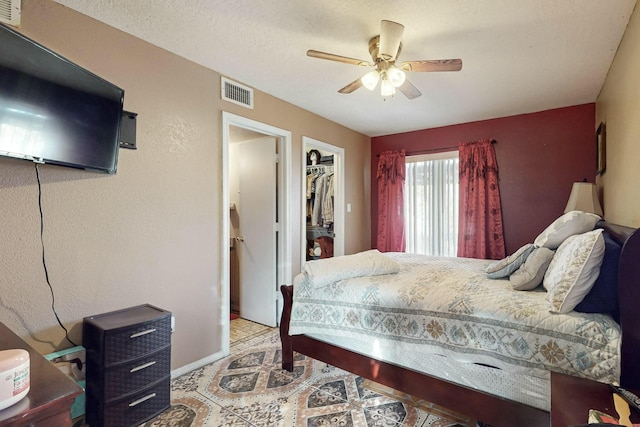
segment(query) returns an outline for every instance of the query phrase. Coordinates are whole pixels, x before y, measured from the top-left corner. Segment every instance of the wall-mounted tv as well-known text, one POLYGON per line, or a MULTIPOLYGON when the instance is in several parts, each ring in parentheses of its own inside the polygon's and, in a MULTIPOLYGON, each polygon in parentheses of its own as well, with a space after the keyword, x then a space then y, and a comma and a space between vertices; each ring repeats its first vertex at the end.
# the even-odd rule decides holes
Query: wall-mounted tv
POLYGON ((117 168, 120 126, 123 109, 124 91, 116 86, 8 27, 0 23, 0 156, 4 156, 113 174, 117 168))

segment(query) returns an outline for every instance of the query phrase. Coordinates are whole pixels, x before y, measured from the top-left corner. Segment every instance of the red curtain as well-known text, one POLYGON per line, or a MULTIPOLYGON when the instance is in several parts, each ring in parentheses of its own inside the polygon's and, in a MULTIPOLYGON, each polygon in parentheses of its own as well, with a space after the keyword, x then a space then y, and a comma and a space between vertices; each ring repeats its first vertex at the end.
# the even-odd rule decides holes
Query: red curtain
POLYGON ((377 249, 382 252, 404 252, 406 247, 404 220, 404 191, 405 169, 405 150, 397 151, 386 151, 380 154, 377 171, 378 191, 378 222, 377 249))
POLYGON ((463 257, 487 259, 501 259, 505 257, 505 250, 501 206, 498 179, 498 167, 494 149, 491 139, 459 144, 459 221, 458 256, 463 257))

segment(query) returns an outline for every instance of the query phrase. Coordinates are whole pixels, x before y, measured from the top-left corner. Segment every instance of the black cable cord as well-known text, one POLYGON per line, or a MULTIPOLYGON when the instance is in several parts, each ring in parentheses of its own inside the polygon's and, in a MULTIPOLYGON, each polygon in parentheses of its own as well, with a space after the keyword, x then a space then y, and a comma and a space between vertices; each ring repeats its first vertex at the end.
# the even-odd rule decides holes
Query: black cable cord
POLYGON ((35 163, 36 176, 38 185, 38 199, 40 218, 40 237, 42 249, 42 260, 46 281, 49 287, 51 293, 52 301, 51 307, 57 321, 60 326, 64 331, 66 340, 73 346, 77 346, 69 337, 68 331, 61 321, 55 309, 55 296, 54 291, 49 279, 48 270, 46 264, 44 240, 44 219, 42 205, 42 192, 39 172, 38 163, 35 163))

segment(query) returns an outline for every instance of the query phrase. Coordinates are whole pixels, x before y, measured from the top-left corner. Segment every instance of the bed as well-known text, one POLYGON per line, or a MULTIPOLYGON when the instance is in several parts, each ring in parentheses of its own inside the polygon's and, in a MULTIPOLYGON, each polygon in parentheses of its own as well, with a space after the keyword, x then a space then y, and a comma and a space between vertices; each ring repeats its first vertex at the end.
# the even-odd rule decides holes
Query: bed
POLYGON ((550 385, 549 373, 553 371, 603 382, 619 382, 623 387, 640 389, 640 366, 634 363, 640 353, 640 314, 632 302, 640 299, 640 231, 599 221, 592 229, 620 245, 615 260, 618 305, 614 314, 568 312, 551 314, 545 308, 546 292, 539 287, 527 292, 509 290, 510 279, 482 279, 491 261, 462 259, 462 272, 452 272, 448 259, 436 259, 435 263, 446 270, 441 275, 458 300, 444 299, 433 289, 420 298, 401 277, 405 270, 413 270, 431 277, 435 268, 408 254, 386 254, 400 266, 398 274, 355 276, 345 279, 328 274, 317 281, 323 291, 315 293, 303 275, 297 276, 293 286, 283 286, 284 306, 280 326, 283 355, 283 369, 292 371, 294 351, 341 368, 370 380, 445 407, 496 427, 549 426, 550 385), (501 302, 497 320, 478 308, 487 300, 507 298, 491 293, 499 290, 515 294, 515 302, 501 302), (447 281, 448 276, 465 275, 473 283, 468 286, 479 299, 459 296, 460 286, 447 281), (401 317, 390 316, 383 294, 390 294, 390 299, 403 300, 401 317), (374 315, 349 302, 344 294, 355 294, 363 307, 368 304, 375 306, 374 315), (547 317, 569 324, 568 331, 581 330, 577 335, 564 331, 561 325, 549 324, 547 317), (532 299, 539 307, 535 310, 519 307, 523 299, 532 299), (472 341, 470 348, 457 345, 457 341, 472 341), (353 324, 365 325, 365 330, 352 329, 353 324), (387 291, 394 288, 405 289, 404 293, 387 291), (426 301, 436 305, 423 307, 419 303, 426 301), (505 322, 512 324, 510 330, 502 327, 505 322), (536 310, 545 312, 545 316, 539 318, 536 310))

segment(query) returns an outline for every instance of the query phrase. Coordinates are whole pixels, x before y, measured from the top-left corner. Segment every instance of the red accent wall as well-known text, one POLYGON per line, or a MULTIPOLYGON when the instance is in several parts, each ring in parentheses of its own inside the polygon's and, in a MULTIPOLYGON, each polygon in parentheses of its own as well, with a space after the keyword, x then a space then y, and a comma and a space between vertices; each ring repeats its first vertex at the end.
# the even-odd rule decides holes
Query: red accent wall
POLYGON ((408 155, 414 152, 456 146, 460 143, 487 138, 496 139, 495 149, 499 167, 500 187, 506 248, 507 254, 515 252, 520 246, 533 241, 544 228, 563 213, 573 182, 585 179, 595 183, 596 148, 595 143, 595 103, 581 105, 501 118, 377 137, 372 138, 372 180, 371 187, 372 247, 376 248, 377 224, 377 180, 376 175, 378 156, 382 151, 405 149, 408 155))

